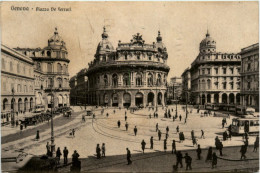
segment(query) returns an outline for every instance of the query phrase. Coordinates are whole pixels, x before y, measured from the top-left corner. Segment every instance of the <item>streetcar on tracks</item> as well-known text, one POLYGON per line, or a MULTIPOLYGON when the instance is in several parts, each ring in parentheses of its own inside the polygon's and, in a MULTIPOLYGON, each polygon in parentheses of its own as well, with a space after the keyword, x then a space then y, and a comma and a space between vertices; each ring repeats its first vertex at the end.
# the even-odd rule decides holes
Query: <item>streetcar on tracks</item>
POLYGON ((255 117, 251 117, 253 118, 233 118, 232 120, 231 129, 231 133, 234 135, 241 135, 245 133, 245 132, 250 133, 259 133, 259 118, 255 117))

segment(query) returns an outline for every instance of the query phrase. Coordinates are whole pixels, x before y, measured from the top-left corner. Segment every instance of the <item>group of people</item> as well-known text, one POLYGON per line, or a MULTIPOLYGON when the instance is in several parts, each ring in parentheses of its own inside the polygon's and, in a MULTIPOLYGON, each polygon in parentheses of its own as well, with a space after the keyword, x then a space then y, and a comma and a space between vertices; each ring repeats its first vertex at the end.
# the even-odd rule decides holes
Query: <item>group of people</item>
MULTIPOLYGON (((63 151, 64 161, 64 165, 68 164, 68 155, 69 151, 68 151, 67 147, 64 147, 63 151)), ((52 151, 51 150, 51 145, 49 145, 49 142, 47 142, 46 147, 47 153, 45 154, 49 157, 52 157, 53 155, 52 151)), ((56 153, 56 157, 58 160, 58 164, 60 163, 60 159, 62 155, 60 148, 61 147, 58 147, 56 153)))
POLYGON ((106 157, 105 154, 106 148, 105 147, 105 143, 103 143, 101 149, 100 146, 101 145, 97 144, 96 151, 97 159, 101 159, 101 157, 106 157), (102 155, 101 153, 102 151, 102 155))

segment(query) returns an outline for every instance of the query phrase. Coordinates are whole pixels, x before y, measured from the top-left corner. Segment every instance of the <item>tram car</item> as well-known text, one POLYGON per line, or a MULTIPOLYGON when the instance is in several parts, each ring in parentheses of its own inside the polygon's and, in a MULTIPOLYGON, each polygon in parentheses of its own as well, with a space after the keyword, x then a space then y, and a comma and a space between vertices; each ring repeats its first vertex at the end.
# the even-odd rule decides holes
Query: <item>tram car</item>
POLYGON ((246 133, 244 132, 251 133, 258 133, 259 131, 259 118, 255 118, 256 117, 252 118, 233 118, 232 120, 231 129, 231 133, 234 135, 240 135, 246 133))

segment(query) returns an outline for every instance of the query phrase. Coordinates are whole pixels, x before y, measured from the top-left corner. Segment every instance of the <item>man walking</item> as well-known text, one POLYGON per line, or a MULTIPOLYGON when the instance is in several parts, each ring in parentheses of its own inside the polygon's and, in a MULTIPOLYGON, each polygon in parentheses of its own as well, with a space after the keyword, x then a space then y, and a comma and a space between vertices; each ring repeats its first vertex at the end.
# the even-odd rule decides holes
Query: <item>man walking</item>
POLYGON ((186 170, 190 169, 191 170, 192 169, 191 165, 192 161, 192 158, 187 154, 189 153, 185 153, 185 158, 184 156, 186 165, 186 170))
POLYGON ((103 143, 102 146, 102 157, 106 157, 105 154, 105 143, 103 143))
POLYGON ((153 149, 153 135, 150 139, 150 149, 153 149))
POLYGON ((121 123, 119 119, 117 123, 118 127, 119 129, 120 127, 121 123))
POLYGON ((159 129, 158 128, 158 122, 156 125, 156 133, 159 129))
POLYGON ((200 160, 201 158, 201 149, 199 144, 198 147, 196 151, 197 153, 197 159, 200 160))
POLYGON ((179 119, 181 122, 182 117, 180 114, 179 119))
POLYGON ((63 151, 64 159, 64 164, 66 165, 68 161, 68 159, 67 159, 69 151, 68 151, 66 147, 65 146, 63 151))
POLYGON ((179 126, 177 126, 176 129, 177 133, 179 133, 179 126))
POLYGON ((129 126, 127 122, 126 122, 125 126, 127 132, 128 130, 128 126, 129 126))
POLYGON ((134 131, 135 137, 137 134, 137 127, 135 126, 134 131))
POLYGON ((144 140, 142 140, 141 144, 143 153, 144 155, 145 146, 146 144, 144 140))
POLYGON ((242 161, 242 158, 246 159, 246 155, 245 155, 247 150, 247 146, 246 145, 242 145, 241 148, 240 153, 241 151, 241 158, 240 158, 242 161))
POLYGON ((183 156, 182 158, 182 154, 181 151, 178 151, 176 155, 176 161, 177 159, 176 167, 178 168, 179 163, 181 165, 181 169, 183 167, 182 160, 183 156))
POLYGON ((128 165, 132 164, 131 157, 131 153, 129 149, 127 148, 126 147, 127 153, 127 159, 128 165))
POLYGON ((172 145, 172 154, 175 153, 176 155, 176 145, 175 140, 173 140, 172 145), (174 149, 174 153, 173 151, 174 149))
POLYGON ((161 139, 161 131, 159 129, 158 134, 159 142, 161 139))
POLYGON ((201 138, 205 139, 204 135, 204 131, 202 129, 201 131, 201 138))
POLYGON ((167 147, 167 139, 164 139, 164 150, 166 153, 167 147))

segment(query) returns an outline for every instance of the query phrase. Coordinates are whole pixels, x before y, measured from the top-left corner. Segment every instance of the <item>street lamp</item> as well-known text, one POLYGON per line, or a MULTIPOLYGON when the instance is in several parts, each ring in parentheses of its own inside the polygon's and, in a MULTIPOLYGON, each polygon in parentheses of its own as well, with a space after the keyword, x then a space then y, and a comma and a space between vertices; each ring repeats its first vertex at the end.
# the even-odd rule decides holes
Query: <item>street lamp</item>
POLYGON ((54 94, 53 89, 54 81, 52 77, 51 83, 51 87, 50 85, 51 89, 52 100, 51 103, 51 149, 52 157, 55 157, 55 150, 54 135, 53 120, 53 116, 54 100, 54 94))
POLYGON ((14 88, 11 89, 12 95, 12 99, 13 97, 12 101, 11 105, 12 103, 12 121, 11 119, 12 123, 11 121, 13 127, 15 123, 14 107, 15 105, 14 96, 14 92, 15 94, 14 88))
POLYGON ((84 76, 84 81, 85 95, 85 111, 86 109, 87 97, 86 98, 87 93, 86 89, 87 77, 88 76, 84 76))

